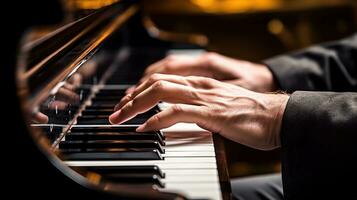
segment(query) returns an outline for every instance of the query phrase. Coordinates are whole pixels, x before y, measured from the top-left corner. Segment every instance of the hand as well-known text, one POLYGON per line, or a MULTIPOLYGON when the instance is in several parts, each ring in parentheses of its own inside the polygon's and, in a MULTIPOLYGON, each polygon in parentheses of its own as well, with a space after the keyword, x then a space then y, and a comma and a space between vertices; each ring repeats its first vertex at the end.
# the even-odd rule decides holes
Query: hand
POLYGON ((126 95, 116 107, 116 111, 108 118, 112 124, 119 124, 134 117, 135 115, 145 112, 153 107, 160 101, 174 103, 173 106, 153 116, 136 130, 141 131, 157 130, 171 126, 179 122, 195 123, 199 126, 214 133, 218 133, 229 139, 248 146, 259 149, 267 150, 276 148, 280 146, 280 138, 279 136, 282 118, 289 96, 285 94, 268 94, 258 93, 230 84, 225 83, 209 78, 193 76, 184 77, 180 76, 163 74, 155 74, 141 84, 130 94, 126 95))
MULTIPOLYGON (((233 84, 238 85, 247 89, 259 92, 270 92, 275 91, 278 89, 272 73, 265 65, 253 63, 246 61, 238 60, 223 56, 216 53, 206 53, 196 57, 180 55, 172 55, 167 57, 160 61, 153 64, 147 68, 142 79, 138 82, 141 83, 148 79, 153 73, 171 74, 184 76, 188 76, 192 75, 197 76, 203 76, 211 78, 233 84)), ((133 89, 133 88, 128 91, 130 93, 133 89)))

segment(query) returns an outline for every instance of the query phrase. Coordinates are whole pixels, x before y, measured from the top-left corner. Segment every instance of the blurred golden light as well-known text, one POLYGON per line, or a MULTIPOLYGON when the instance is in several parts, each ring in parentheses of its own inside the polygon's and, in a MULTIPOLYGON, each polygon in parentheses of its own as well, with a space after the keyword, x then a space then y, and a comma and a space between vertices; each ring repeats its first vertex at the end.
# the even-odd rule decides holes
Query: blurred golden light
POLYGON ((284 29, 284 25, 283 24, 280 20, 276 19, 271 19, 273 20, 269 21, 268 25, 268 29, 270 33, 278 35, 276 34, 278 34, 282 33, 284 29))
POLYGON ((231 12, 244 11, 259 10, 263 10, 276 8, 280 6, 282 2, 282 0, 190 0, 191 2, 192 3, 198 6, 204 10, 208 12, 231 12))
POLYGON ((87 10, 97 9, 110 5, 119 1, 120 0, 65 0, 66 5, 71 8, 87 10))

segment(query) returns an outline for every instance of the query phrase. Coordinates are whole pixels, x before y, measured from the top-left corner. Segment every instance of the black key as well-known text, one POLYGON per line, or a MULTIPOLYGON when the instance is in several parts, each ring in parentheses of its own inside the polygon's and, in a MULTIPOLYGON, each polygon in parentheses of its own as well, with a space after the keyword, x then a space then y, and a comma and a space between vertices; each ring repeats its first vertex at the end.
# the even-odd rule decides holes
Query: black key
POLYGON ((108 118, 109 115, 85 115, 81 114, 83 115, 79 117, 82 119, 104 119, 108 118))
POLYGON ((94 95, 97 97, 113 96, 117 96, 122 97, 126 95, 125 90, 107 90, 103 89, 99 91, 94 95))
POLYGON ((155 140, 160 142, 160 144, 164 146, 165 144, 162 137, 161 136, 158 132, 145 132, 141 133, 133 132, 98 132, 96 133, 92 132, 86 133, 76 132, 72 132, 65 136, 65 140, 67 141, 80 140, 155 140))
POLYGON ((115 101, 119 102, 121 100, 122 96, 97 96, 95 97, 91 100, 98 101, 115 101))
POLYGON ((100 149, 105 148, 103 149, 116 148, 120 149, 131 148, 151 148, 158 149, 160 153, 164 153, 164 150, 158 141, 152 140, 114 140, 116 141, 110 140, 98 140, 82 141, 78 141, 74 140, 76 141, 61 141, 59 144, 59 148, 62 149, 84 149, 82 150, 91 149, 100 149))
POLYGON ((108 116, 114 112, 113 108, 109 109, 85 109, 84 112, 83 110, 81 114, 83 115, 81 116, 90 115, 106 115, 108 116))
POLYGON ((111 174, 107 174, 103 176, 104 179, 110 181, 116 182, 119 183, 140 184, 144 183, 149 184, 153 184, 158 186, 162 188, 165 186, 163 182, 161 181, 160 177, 156 175, 146 174, 126 174, 115 173, 111 174))
POLYGON ((80 125, 88 125, 92 124, 101 125, 109 125, 110 123, 108 119, 109 118, 101 119, 82 119, 80 116, 77 120, 77 124, 80 125))
POLYGON ((116 104, 120 101, 118 100, 102 100, 92 99, 91 102, 92 100, 92 105, 98 104, 102 103, 100 104, 116 104))
POLYGON ((114 108, 117 103, 118 103, 117 101, 109 102, 102 102, 98 101, 100 102, 92 102, 91 106, 90 107, 106 108, 114 108))
POLYGON ((86 107, 86 109, 94 110, 98 110, 107 109, 105 110, 109 109, 113 110, 115 105, 106 105, 102 104, 102 105, 97 104, 95 105, 91 105, 86 107))
MULTIPOLYGON (((104 118, 91 118, 79 117, 77 120, 77 124, 80 125, 84 125, 97 124, 102 125, 109 124, 107 125, 111 124, 109 123, 108 116, 104 118)), ((126 125, 139 125, 145 123, 145 121, 149 118, 136 118, 136 117, 134 118, 129 120, 121 124, 126 125)))
POLYGON ((76 92, 79 96, 80 94, 87 95, 91 93, 91 89, 89 88, 78 88, 77 87, 76 92))
POLYGON ((65 160, 81 160, 79 161, 86 160, 163 160, 163 158, 157 149, 152 149, 146 148, 148 149, 106 149, 93 149, 89 149, 88 148, 89 152, 82 152, 82 149, 61 149, 61 153, 62 153, 65 160))
MULTIPOLYGON (((83 114, 79 117, 82 119, 104 119, 110 117, 108 116, 114 112, 112 110, 111 113, 107 115, 105 114, 84 114, 82 113, 83 114)), ((144 114, 139 114, 134 118, 143 118, 148 119, 152 116, 154 116, 150 114, 152 113, 142 113, 144 114)))
MULTIPOLYGON (((105 104, 99 105, 98 103, 95 105, 86 106, 85 111, 81 112, 83 113, 87 110, 89 110, 89 112, 96 112, 94 111, 103 112, 111 112, 110 114, 114 112, 114 108, 116 104, 112 106, 110 105, 103 105, 105 104)), ((160 110, 156 105, 155 107, 144 113, 151 116, 159 112, 160 110)))
MULTIPOLYGON (((72 134, 74 132, 88 133, 89 132, 136 132, 135 129, 139 127, 137 126, 129 126, 127 127, 72 127, 71 130, 72 134)), ((165 139, 161 131, 154 131, 159 135, 164 139, 165 139)))
POLYGON ((85 167, 86 170, 105 175, 106 174, 111 174, 115 173, 124 174, 147 174, 156 175, 162 178, 165 178, 165 175, 159 167, 155 165, 151 165, 147 166, 93 166, 85 167))
POLYGON ((76 90, 76 92, 79 96, 81 102, 82 102, 87 99, 87 98, 90 94, 91 93, 91 89, 85 88, 87 89, 79 88, 76 90))

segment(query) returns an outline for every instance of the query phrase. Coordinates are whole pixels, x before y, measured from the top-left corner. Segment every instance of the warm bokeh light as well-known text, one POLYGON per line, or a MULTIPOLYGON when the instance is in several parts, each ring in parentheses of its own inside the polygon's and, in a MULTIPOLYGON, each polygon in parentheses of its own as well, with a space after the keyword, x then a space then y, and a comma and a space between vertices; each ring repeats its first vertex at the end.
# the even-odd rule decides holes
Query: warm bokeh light
POLYGON ((191 0, 192 3, 200 7, 206 11, 209 12, 218 12, 222 11, 227 12, 244 11, 253 10, 257 10, 272 9, 277 7, 282 4, 282 0, 191 0))
POLYGON ((66 5, 71 8, 81 9, 86 10, 98 9, 102 7, 107 6, 119 1, 120 0, 65 0, 66 5))

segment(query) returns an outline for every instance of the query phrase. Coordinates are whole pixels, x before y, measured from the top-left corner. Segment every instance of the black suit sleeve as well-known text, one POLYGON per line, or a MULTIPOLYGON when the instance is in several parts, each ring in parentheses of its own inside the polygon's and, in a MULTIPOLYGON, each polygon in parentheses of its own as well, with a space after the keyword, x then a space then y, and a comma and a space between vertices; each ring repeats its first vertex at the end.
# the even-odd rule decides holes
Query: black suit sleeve
POLYGON ((317 91, 357 91, 357 33, 351 37, 340 41, 326 43, 319 46, 314 46, 310 48, 287 55, 278 56, 264 61, 264 62, 272 71, 281 89, 290 92, 298 90, 317 91))
POLYGON ((356 185, 357 175, 357 69, 357 35, 350 38, 337 42, 328 43, 289 55, 279 56, 265 61, 273 73, 281 88, 286 91, 295 93, 291 95, 284 114, 281 132, 282 154, 282 168, 284 195, 286 199, 329 199, 333 198, 340 199, 357 199, 356 185), (336 92, 311 92, 312 90, 330 91, 336 92), (310 92, 298 91, 295 90, 310 90, 310 92))
POLYGON ((282 154, 282 168, 284 195, 288 199, 312 199, 312 197, 319 199, 329 199, 333 197, 337 199, 345 199, 342 197, 357 198, 357 194, 355 189, 357 177, 357 100, 357 93, 310 92, 298 91, 291 95, 284 114, 281 132, 282 154))

